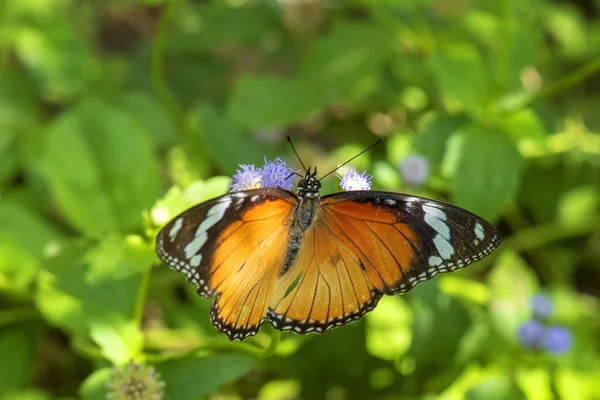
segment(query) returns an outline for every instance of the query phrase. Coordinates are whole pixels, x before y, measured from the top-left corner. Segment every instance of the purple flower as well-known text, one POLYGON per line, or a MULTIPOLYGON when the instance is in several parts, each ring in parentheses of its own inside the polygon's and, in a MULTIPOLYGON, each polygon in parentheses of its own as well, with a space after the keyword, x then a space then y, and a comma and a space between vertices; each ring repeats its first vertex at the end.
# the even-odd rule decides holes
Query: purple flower
POLYGON ((399 171, 401 176, 404 181, 411 185, 417 186, 421 186, 427 179, 429 175, 429 165, 427 159, 421 156, 417 155, 410 155, 401 162, 399 166, 399 171))
POLYGON ((367 174, 365 170, 363 173, 358 173, 354 167, 350 167, 345 175, 341 177, 340 186, 344 191, 366 190, 370 190, 372 183, 371 181, 373 176, 369 174, 367 174))
POLYGON ((292 190, 294 186, 294 180, 296 171, 288 167, 285 161, 278 158, 274 161, 267 161, 265 156, 265 164, 261 171, 262 183, 262 187, 270 188, 274 188, 278 187, 287 190, 292 190))
POLYGON ((552 326, 546 329, 541 340, 541 344, 543 348, 550 352, 554 354, 559 354, 563 353, 569 349, 572 343, 572 338, 571 334, 569 330, 561 326, 552 326))
POLYGON ((540 294, 541 295, 536 295, 532 297, 530 302, 534 317, 543 318, 550 316, 552 312, 553 308, 552 300, 548 296, 540 294))
POLYGON ((518 330, 518 335, 520 340, 524 347, 533 348, 539 346, 544 334, 545 329, 542 323, 536 320, 530 320, 521 324, 518 330))
POLYGON ((232 191, 237 191, 253 189, 260 188, 262 179, 261 170, 256 168, 254 165, 240 165, 240 169, 237 170, 236 173, 232 178, 232 182, 230 186, 232 191))

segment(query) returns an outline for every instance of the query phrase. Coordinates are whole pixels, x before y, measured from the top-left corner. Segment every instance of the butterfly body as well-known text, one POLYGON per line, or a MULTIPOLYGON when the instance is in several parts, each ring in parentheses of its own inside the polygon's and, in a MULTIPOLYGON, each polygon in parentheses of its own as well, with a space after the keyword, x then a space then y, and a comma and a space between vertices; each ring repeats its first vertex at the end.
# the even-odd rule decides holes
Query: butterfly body
POLYGON ((211 319, 214 325, 231 339, 243 339, 256 333, 265 319, 278 329, 300 333, 321 332, 357 319, 374 308, 381 296, 404 292, 439 273, 456 270, 484 257, 498 246, 500 238, 496 230, 487 222, 463 209, 433 200, 389 192, 365 191, 350 191, 319 197, 320 183, 316 177, 316 172, 309 169, 298 185, 298 194, 278 188, 267 188, 233 192, 193 207, 176 217, 158 233, 156 246, 158 255, 172 268, 186 275, 187 279, 198 286, 198 293, 204 297, 216 297, 211 308, 211 319))

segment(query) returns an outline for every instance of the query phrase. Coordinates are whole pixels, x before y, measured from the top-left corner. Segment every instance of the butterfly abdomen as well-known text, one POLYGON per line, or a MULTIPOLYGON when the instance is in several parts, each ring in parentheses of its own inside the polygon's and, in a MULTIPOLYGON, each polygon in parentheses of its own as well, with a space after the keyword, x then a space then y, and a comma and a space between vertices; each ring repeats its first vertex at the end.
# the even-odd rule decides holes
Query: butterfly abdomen
POLYGON ((292 222, 284 264, 279 272, 279 276, 283 275, 288 271, 295 261, 305 232, 313 222, 318 205, 318 199, 312 198, 303 199, 301 196, 300 199, 295 216, 292 222))

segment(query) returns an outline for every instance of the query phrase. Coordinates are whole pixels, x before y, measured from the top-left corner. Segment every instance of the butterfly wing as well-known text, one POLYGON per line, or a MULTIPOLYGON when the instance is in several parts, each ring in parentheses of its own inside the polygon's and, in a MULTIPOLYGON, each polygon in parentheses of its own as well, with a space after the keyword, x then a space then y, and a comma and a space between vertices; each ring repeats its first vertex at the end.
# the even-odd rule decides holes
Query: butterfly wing
POLYGON ((350 247, 354 248, 376 288, 386 294, 393 294, 410 290, 418 283, 431 278, 439 273, 457 270, 483 258, 492 252, 500 243, 500 236, 496 229, 486 221, 470 212, 450 204, 419 197, 387 192, 355 191, 325 196, 322 200, 323 219, 325 224, 343 241, 350 247))
POLYGON ((392 294, 408 291, 420 282, 429 279, 438 273, 458 269, 482 258, 498 246, 500 238, 494 227, 472 213, 451 205, 418 197, 385 192, 353 191, 322 197, 320 208, 300 247, 296 261, 286 274, 278 280, 271 306, 268 311, 268 319, 278 329, 294 331, 298 333, 320 332, 359 318, 374 307, 382 294, 392 294))
POLYGON ((283 263, 290 229, 290 224, 298 199, 293 193, 279 189, 256 189, 231 193, 195 206, 176 217, 159 232, 156 241, 157 253, 171 268, 184 274, 188 280, 198 286, 198 293, 204 297, 216 297, 211 308, 211 319, 213 324, 231 339, 241 339, 254 334, 259 330, 266 313, 273 290, 278 270, 283 263))

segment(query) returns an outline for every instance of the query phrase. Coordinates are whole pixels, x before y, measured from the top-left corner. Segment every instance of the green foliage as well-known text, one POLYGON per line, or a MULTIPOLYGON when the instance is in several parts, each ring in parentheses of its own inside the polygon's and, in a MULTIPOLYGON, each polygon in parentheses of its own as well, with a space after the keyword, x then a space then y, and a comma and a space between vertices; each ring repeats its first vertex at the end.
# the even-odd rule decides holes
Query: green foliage
MULTIPOLYGON (((164 382, 165 398, 356 399, 596 399, 600 369, 599 324, 600 212, 600 126, 598 76, 600 69, 600 2, 528 1, 375 0, 335 1, 313 0, 218 1, 121 0, 90 2, 6 0, 0 3, 0 372, 0 400, 104 399, 115 372, 132 362, 154 367, 164 382), (359 322, 320 335, 300 336, 264 328, 245 343, 231 343, 209 324, 210 301, 196 295, 195 287, 157 261, 153 242, 158 229, 183 210, 229 191, 230 177, 241 164, 262 164, 264 157, 279 157, 300 168, 284 137, 290 133, 305 164, 329 171, 384 135, 386 141, 351 164, 374 175, 375 189, 403 192, 452 202, 484 217, 502 230, 503 246, 476 266, 425 282, 404 296, 384 297, 376 309, 359 322), (550 296, 555 310, 544 322, 565 326, 572 334, 573 345, 561 356, 523 347, 517 331, 532 315, 529 299, 540 292, 550 296), (429 172, 422 186, 411 186, 400 165, 411 155, 426 158, 429 172)), ((324 193, 336 190, 338 179, 334 175, 323 180, 324 193)))

